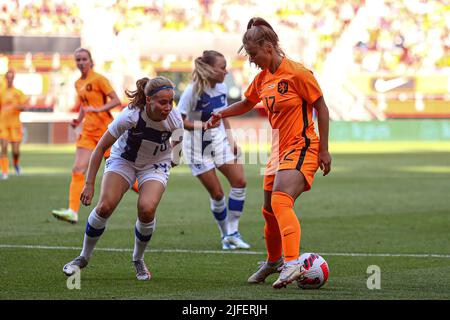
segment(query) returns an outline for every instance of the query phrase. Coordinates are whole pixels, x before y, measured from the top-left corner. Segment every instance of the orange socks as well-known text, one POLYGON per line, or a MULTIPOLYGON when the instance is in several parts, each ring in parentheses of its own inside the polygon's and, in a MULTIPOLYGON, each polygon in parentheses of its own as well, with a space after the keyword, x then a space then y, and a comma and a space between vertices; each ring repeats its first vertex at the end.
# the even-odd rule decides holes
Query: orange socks
POLYGON ((72 178, 70 186, 69 197, 69 208, 76 212, 78 212, 80 207, 80 197, 84 184, 85 177, 83 173, 77 173, 72 173, 72 178))
POLYGON ((301 229, 299 221, 293 209, 294 200, 290 195, 283 192, 276 191, 272 193, 271 204, 279 227, 279 231, 281 235, 283 249, 286 262, 297 259, 299 256, 301 229))
POLYGON ((9 161, 8 157, 3 157, 1 158, 0 158, 2 174, 8 174, 9 166, 9 161))
POLYGON ((268 211, 263 208, 262 212, 265 219, 265 230, 264 228, 265 239, 268 256, 267 261, 270 262, 276 262, 282 255, 282 243, 279 226, 276 218, 274 213, 268 211))

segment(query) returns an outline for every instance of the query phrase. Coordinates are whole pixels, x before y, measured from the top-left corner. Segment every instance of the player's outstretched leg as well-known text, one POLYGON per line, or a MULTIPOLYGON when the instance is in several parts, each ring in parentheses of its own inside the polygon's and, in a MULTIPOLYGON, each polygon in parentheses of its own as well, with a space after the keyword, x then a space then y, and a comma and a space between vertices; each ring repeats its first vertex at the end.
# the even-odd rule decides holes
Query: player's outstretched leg
POLYGON ((87 221, 84 238, 83 244, 83 248, 80 254, 80 256, 68 263, 63 267, 63 271, 68 277, 76 272, 76 266, 80 269, 86 267, 96 245, 101 236, 105 230, 108 219, 101 217, 97 212, 97 208, 94 208, 90 214, 87 221))

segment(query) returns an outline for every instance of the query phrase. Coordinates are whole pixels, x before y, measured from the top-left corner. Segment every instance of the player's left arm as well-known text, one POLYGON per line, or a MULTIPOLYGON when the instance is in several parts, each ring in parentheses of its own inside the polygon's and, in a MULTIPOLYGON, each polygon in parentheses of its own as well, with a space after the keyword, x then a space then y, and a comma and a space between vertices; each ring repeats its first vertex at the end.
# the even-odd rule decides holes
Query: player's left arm
POLYGON ((317 110, 318 126, 320 139, 319 152, 319 166, 323 172, 323 176, 326 176, 330 172, 331 168, 331 163, 332 159, 328 149, 329 125, 329 113, 328 108, 322 95, 312 104, 313 108, 317 110))

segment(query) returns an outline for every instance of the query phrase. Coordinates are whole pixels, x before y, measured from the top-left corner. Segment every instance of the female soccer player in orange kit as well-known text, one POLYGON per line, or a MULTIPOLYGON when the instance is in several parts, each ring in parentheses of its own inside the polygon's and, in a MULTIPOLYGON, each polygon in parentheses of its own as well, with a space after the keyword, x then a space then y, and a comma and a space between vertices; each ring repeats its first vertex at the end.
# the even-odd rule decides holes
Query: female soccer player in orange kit
POLYGON ((7 152, 8 142, 11 143, 12 149, 14 167, 17 174, 20 174, 19 158, 20 156, 20 145, 23 136, 22 131, 22 125, 20 121, 20 113, 23 109, 28 99, 22 91, 14 87, 13 82, 14 82, 15 72, 12 70, 8 70, 5 76, 7 84, 6 89, 0 93, 0 132, 1 154, 0 160, 2 171, 2 179, 8 179, 9 162, 7 152))
POLYGON ((274 134, 278 131, 278 145, 274 140, 272 148, 272 156, 267 165, 264 180, 264 205, 262 210, 265 221, 265 238, 268 258, 248 280, 249 284, 264 282, 267 277, 282 267, 279 278, 271 285, 275 288, 282 288, 303 276, 304 270, 299 258, 301 230, 299 221, 293 209, 295 200, 304 192, 311 188, 315 173, 320 166, 325 177, 331 170, 331 157, 328 151, 329 113, 320 88, 312 72, 299 63, 288 59, 280 48, 278 37, 269 23, 261 18, 252 18, 243 37, 243 47, 249 57, 249 61, 262 69, 257 75, 246 91, 244 99, 219 112, 214 113, 204 128, 208 129, 216 124, 222 118, 243 114, 249 111, 262 100, 267 110, 270 123, 274 134), (317 113, 320 140, 316 135, 312 118, 313 108, 317 113))
MULTIPOLYGON (((80 205, 80 197, 84 183, 86 171, 89 163, 90 157, 97 144, 113 118, 109 110, 120 105, 120 101, 116 93, 106 78, 93 70, 93 61, 90 52, 86 49, 82 48, 78 48, 74 54, 77 67, 81 73, 81 77, 75 82, 75 86, 78 96, 80 106, 80 110, 78 118, 73 120, 71 124, 74 128, 83 123, 82 133, 77 137, 75 162, 72 171, 72 178, 69 191, 69 209, 53 210, 52 213, 58 219, 74 223, 78 222, 78 212, 80 205)), ((109 156, 109 151, 106 152, 105 157, 109 156)))

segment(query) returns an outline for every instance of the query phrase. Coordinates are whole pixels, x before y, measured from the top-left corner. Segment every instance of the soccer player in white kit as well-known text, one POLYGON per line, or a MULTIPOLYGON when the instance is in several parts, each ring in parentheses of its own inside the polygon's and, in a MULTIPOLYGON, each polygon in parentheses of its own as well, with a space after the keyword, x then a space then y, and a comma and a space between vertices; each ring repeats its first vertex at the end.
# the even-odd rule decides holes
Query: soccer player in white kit
POLYGON ((164 77, 157 77, 152 79, 144 78, 137 81, 135 91, 125 91, 131 102, 108 127, 95 149, 91 157, 85 184, 80 199, 85 206, 90 205, 94 195, 95 179, 105 151, 112 146, 110 158, 106 161, 99 201, 90 214, 87 222, 82 251, 80 256, 65 265, 62 271, 68 276, 72 275, 79 269, 86 267, 96 244, 105 229, 108 220, 119 203, 122 197, 137 179, 139 183, 138 210, 138 216, 135 226, 135 240, 133 256, 133 262, 138 280, 149 280, 151 275, 144 261, 144 252, 156 228, 156 222, 155 213, 167 184, 171 167, 179 162, 181 151, 176 145, 182 140, 183 130, 183 123, 180 113, 173 108, 174 84, 168 79, 164 77))
POLYGON ((185 132, 183 142, 183 153, 186 161, 190 167, 192 174, 198 178, 210 194, 210 208, 220 229, 222 246, 223 250, 238 249, 249 249, 250 245, 244 242, 238 230, 239 220, 242 214, 245 200, 246 182, 242 164, 237 161, 238 147, 233 141, 231 133, 227 134, 226 129, 230 129, 230 125, 226 119, 215 128, 207 131, 203 130, 202 123, 207 121, 213 111, 218 111, 227 107, 227 87, 224 80, 227 73, 226 66, 226 61, 223 55, 217 51, 209 50, 203 52, 202 56, 195 59, 195 68, 192 74, 192 81, 183 93, 178 104, 178 108, 183 117, 185 132), (223 190, 215 170, 216 168, 226 177, 231 186, 227 205, 223 190))

